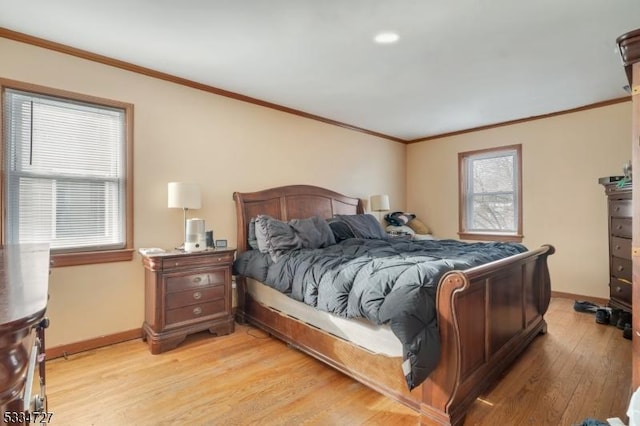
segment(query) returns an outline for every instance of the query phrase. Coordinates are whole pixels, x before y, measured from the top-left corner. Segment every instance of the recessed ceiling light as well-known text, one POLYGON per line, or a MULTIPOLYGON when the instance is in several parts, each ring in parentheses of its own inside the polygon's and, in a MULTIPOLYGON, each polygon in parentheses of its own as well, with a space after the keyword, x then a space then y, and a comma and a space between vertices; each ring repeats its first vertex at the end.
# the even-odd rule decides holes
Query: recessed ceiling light
POLYGON ((384 31, 386 32, 381 32, 377 34, 374 38, 374 42, 381 44, 389 44, 397 42, 399 40, 399 36, 397 33, 389 31, 384 31))

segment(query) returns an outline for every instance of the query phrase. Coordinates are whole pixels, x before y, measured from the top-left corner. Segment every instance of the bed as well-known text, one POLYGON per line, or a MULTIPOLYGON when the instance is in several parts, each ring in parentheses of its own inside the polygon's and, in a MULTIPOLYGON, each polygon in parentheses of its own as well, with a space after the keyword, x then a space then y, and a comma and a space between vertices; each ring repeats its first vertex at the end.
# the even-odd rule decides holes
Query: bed
MULTIPOLYGON (((364 343, 351 341, 348 333, 336 332, 306 319, 305 315, 290 307, 277 305, 260 298, 255 290, 261 286, 243 275, 237 276, 238 301, 237 314, 239 322, 248 322, 337 369, 375 390, 403 403, 419 413, 422 424, 461 424, 468 408, 481 393, 499 377, 538 334, 546 332, 545 314, 550 300, 550 281, 546 258, 555 251, 551 245, 544 246, 464 270, 447 271, 439 280, 434 296, 438 335, 440 347, 438 361, 426 379, 412 389, 407 384, 402 357, 369 348, 364 343)), ((329 219, 339 215, 355 215, 364 213, 361 201, 326 189, 307 185, 293 185, 249 193, 234 193, 237 214, 238 234, 237 243, 239 256, 251 249, 249 238, 251 220, 262 214, 284 221, 314 217, 329 219)))

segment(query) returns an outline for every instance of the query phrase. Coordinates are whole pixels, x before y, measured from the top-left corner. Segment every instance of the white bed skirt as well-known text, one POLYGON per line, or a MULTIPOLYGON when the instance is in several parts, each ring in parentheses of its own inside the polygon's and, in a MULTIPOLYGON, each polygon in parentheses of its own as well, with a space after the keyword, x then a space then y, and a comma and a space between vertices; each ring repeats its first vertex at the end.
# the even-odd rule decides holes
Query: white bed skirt
POLYGON ((374 353, 394 357, 402 357, 403 353, 401 343, 389 327, 385 325, 379 326, 372 324, 364 319, 346 319, 314 308, 287 296, 258 281, 247 278, 247 290, 253 299, 266 306, 273 308, 299 320, 312 325, 334 335, 364 348, 374 353))

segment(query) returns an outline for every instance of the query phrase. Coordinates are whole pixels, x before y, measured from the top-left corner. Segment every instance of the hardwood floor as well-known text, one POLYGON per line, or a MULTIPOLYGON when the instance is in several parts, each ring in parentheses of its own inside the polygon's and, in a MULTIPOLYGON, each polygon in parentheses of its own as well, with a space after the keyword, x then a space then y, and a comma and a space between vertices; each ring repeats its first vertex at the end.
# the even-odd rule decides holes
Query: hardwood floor
MULTIPOLYGON (((158 355, 151 355, 145 343, 135 340, 50 361, 47 365, 47 382, 50 411, 54 413, 51 423, 61 425, 236 425, 248 424, 277 425, 317 424, 322 425, 416 425, 418 416, 406 407, 370 390, 329 367, 251 327, 238 326, 232 335, 213 338, 205 332, 190 337, 177 349, 158 355)), ((535 339, 528 351, 519 358, 505 376, 473 404, 464 425, 579 425, 587 416, 605 421, 608 417, 620 417, 625 423, 631 378, 631 342, 624 339, 619 328, 595 324, 594 315, 574 312, 572 299, 553 299, 547 316, 548 333, 535 339)))

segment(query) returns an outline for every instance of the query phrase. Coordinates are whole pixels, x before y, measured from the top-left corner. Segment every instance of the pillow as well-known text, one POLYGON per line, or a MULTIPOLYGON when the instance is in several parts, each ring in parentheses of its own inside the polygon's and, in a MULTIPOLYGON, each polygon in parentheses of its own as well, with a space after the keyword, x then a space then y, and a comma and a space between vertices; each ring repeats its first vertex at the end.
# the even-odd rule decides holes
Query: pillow
POLYGON ((358 214, 354 215, 336 215, 336 218, 346 223, 349 227, 356 238, 371 239, 388 239, 388 236, 382 226, 375 217, 370 214, 358 214))
POLYGON ((258 248, 262 253, 269 253, 273 261, 277 262, 278 258, 284 253, 291 250, 302 248, 320 248, 335 244, 335 239, 329 225, 322 219, 318 217, 313 217, 305 219, 294 219, 288 222, 281 221, 266 215, 258 215, 255 221, 255 230, 258 248))
POLYGON ((415 235, 415 231, 411 228, 410 227, 405 225, 401 226, 396 226, 390 225, 385 228, 385 229, 387 233, 404 234, 415 235))
POLYGON ((258 242, 256 236, 255 223, 255 219, 257 218, 253 217, 255 218, 251 218, 249 225, 248 238, 247 237, 249 246, 253 249, 258 249, 258 242))
POLYGON ((407 224, 414 219, 415 219, 416 215, 415 214, 400 212, 394 212, 384 216, 385 220, 391 225, 398 226, 402 226, 407 224))
POLYGON ((414 219, 408 222, 407 226, 414 230, 416 234, 430 234, 431 232, 428 226, 418 219, 414 217, 414 219))
POLYGON ((327 224, 328 223, 336 241, 337 242, 352 238, 356 238, 350 226, 345 222, 337 218, 332 218, 327 220, 327 224))

